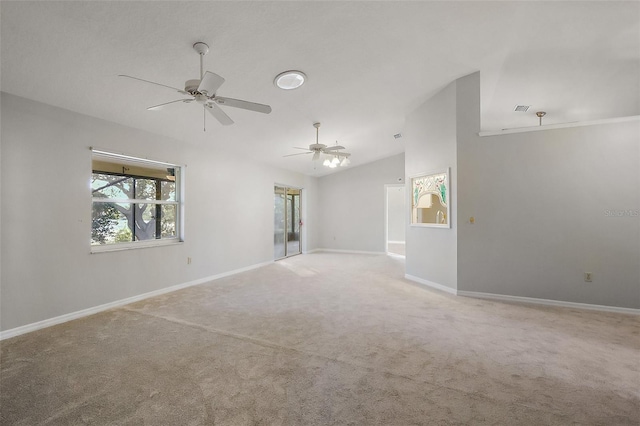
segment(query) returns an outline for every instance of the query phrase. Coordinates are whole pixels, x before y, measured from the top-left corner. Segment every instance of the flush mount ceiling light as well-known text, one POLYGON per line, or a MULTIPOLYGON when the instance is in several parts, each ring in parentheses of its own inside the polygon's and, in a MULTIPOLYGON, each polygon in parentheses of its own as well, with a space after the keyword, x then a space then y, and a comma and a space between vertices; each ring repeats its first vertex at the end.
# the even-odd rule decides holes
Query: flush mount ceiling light
POLYGON ((297 88, 303 85, 307 78, 303 72, 294 70, 290 70, 281 73, 276 76, 274 80, 274 84, 278 87, 284 90, 292 90, 297 88))

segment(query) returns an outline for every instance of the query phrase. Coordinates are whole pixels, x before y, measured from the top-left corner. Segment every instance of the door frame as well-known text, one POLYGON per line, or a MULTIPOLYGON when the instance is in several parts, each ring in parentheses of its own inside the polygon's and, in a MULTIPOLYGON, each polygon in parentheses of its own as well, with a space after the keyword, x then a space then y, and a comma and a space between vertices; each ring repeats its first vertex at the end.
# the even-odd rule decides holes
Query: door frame
MULTIPOLYGON (((384 187, 384 241, 385 253, 390 254, 388 244, 388 221, 389 223, 388 212, 389 206, 388 199, 389 189, 392 188, 405 187, 405 243, 406 241, 406 183, 402 183, 400 184, 385 184, 384 187)), ((396 254, 392 254, 396 256, 396 254)))
MULTIPOLYGON (((303 223, 304 223, 302 219, 303 215, 303 205, 302 200, 304 188, 275 182, 272 188, 279 187, 284 188, 285 192, 285 210, 284 208, 285 216, 285 225, 284 229, 285 237, 284 241, 285 251, 285 256, 277 258, 276 259, 274 250, 274 260, 278 260, 285 259, 289 257, 297 255, 302 254, 303 250, 302 237, 303 234, 302 229, 303 223), (286 208, 287 190, 290 189, 299 190, 299 225, 300 229, 299 234, 299 250, 297 253, 291 254, 288 253, 288 241, 287 226, 288 212, 286 208)), ((274 227, 272 235, 275 235, 275 229, 274 227)))

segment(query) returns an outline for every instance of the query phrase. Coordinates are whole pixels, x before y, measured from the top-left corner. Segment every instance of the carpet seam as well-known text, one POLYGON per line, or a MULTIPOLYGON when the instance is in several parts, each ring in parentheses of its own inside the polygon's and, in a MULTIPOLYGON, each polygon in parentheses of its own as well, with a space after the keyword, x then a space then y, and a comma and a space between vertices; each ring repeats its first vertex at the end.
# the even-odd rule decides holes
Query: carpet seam
MULTIPOLYGON (((203 331, 258 345, 259 346, 280 350, 285 350, 303 355, 322 359, 327 361, 331 361, 365 370, 372 373, 385 374, 398 378, 408 380, 413 382, 426 384, 435 387, 479 398, 496 403, 504 403, 505 401, 497 400, 476 392, 470 392, 431 382, 424 380, 420 380, 388 371, 382 370, 377 370, 371 367, 365 366, 359 364, 322 355, 304 351, 294 348, 242 335, 227 332, 176 318, 156 315, 138 310, 125 307, 121 307, 120 310, 131 313, 143 315, 190 327, 203 331)), ((561 416, 561 414, 529 406, 525 404, 517 402, 507 402, 510 404, 516 405, 527 409, 549 414, 555 416, 561 416)))

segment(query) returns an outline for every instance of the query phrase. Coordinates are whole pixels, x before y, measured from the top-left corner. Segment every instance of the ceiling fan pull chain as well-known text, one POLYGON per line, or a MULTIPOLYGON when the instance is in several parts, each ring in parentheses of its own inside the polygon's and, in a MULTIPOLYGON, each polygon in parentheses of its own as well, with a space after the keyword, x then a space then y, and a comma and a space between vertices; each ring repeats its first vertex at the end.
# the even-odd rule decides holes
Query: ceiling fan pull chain
POLYGON ((203 107, 203 131, 206 132, 206 107, 203 107))

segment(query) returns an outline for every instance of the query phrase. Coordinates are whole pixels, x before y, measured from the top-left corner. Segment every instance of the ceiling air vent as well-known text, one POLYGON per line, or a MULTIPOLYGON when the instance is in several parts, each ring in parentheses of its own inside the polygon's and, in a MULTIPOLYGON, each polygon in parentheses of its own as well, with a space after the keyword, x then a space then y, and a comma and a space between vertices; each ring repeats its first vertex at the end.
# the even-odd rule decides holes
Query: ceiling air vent
POLYGON ((527 112, 528 110, 531 106, 529 105, 516 105, 514 109, 514 111, 519 112, 527 112))

